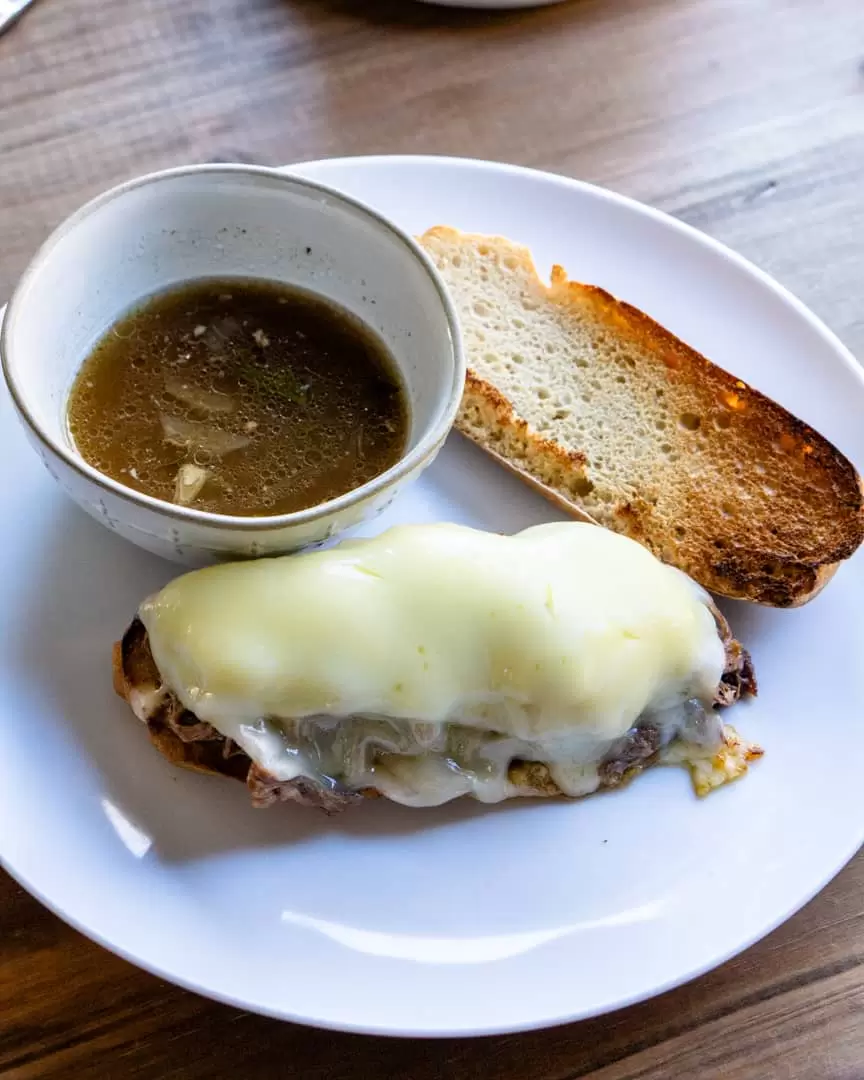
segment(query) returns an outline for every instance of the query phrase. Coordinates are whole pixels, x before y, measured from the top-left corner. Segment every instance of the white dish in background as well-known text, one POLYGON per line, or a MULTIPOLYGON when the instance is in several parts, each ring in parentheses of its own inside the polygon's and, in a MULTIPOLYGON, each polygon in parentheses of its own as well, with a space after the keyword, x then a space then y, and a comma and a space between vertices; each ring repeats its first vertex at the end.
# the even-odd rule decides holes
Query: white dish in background
MULTIPOLYGON (((728 604, 733 629, 753 650, 763 693, 755 703, 734 708, 734 723, 767 750, 748 778, 698 801, 683 771, 655 769, 622 791, 579 802, 510 803, 493 809, 464 801, 424 812, 379 802, 332 818, 291 806, 252 811, 242 784, 176 771, 149 745, 142 727, 110 690, 110 648, 143 597, 177 571, 96 526, 61 496, 27 447, 6 399, 0 401, 0 473, 6 522, 0 576, 0 852, 10 873, 74 926, 159 975, 249 1010, 340 1029, 412 1035, 472 1034, 532 1028, 602 1013, 677 985, 745 948, 799 908, 851 858, 864 838, 864 789, 854 748, 864 702, 857 666, 864 651, 864 561, 857 555, 810 606, 789 612, 728 604)), ((848 353, 797 301, 741 259, 686 226, 608 192, 549 175, 477 162, 424 158, 375 158, 306 164, 293 170, 365 200, 414 233, 438 223, 509 236, 532 246, 543 272, 557 259, 575 276, 604 286, 652 314, 686 340, 810 421, 860 465, 864 460, 864 379, 848 353)), ((432 468, 369 531, 400 521, 449 519, 509 532, 557 516, 553 509, 454 435, 432 468)))

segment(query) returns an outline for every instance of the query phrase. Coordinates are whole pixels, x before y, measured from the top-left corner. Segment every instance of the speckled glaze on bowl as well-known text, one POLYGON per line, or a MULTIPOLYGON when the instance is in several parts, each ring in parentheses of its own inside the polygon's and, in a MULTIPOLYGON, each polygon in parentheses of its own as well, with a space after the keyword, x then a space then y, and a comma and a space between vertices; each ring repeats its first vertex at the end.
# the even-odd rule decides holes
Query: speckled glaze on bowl
POLYGON ((0 336, 0 361, 15 407, 30 441, 59 485, 89 514, 131 542, 164 557, 194 566, 221 559, 287 553, 327 540, 381 512, 435 458, 455 418, 464 383, 465 365, 456 313, 434 267, 412 239, 371 209, 326 187, 268 169, 242 165, 191 166, 150 174, 106 192, 75 213, 52 234, 29 266, 10 300, 0 336), (399 366, 410 405, 411 425, 405 452, 396 465, 355 490, 307 510, 272 517, 248 518, 214 514, 166 503, 124 487, 83 461, 67 431, 66 402, 75 374, 95 343, 121 315, 150 295, 187 280, 219 276, 264 278, 310 289, 352 311, 381 336, 399 366))

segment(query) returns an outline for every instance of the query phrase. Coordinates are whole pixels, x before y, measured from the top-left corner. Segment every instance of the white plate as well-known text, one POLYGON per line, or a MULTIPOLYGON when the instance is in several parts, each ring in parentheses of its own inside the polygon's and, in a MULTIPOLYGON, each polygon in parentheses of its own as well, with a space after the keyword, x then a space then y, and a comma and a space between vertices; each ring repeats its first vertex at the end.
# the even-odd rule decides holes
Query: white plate
MULTIPOLYGON (((856 557, 810 607, 784 612, 730 604, 734 629, 752 647, 763 692, 757 703, 736 708, 735 723, 768 751, 746 780, 697 802, 682 771, 655 770, 624 791, 577 803, 514 803, 491 809, 465 802, 421 813, 381 802, 330 819, 296 807, 253 812, 241 785, 173 770, 148 744, 144 730, 111 691, 110 648, 143 597, 176 571, 103 530, 64 500, 29 450, 4 399, 0 404, 0 478, 5 526, 0 574, 0 849, 9 872, 62 917, 111 949, 168 979, 244 1008, 334 1028, 401 1034, 463 1034, 533 1028, 601 1013, 681 983, 748 946, 804 904, 854 853, 864 838, 864 795, 857 749, 864 688, 855 671, 864 653, 864 564, 856 557)), ((864 379, 847 352, 798 302, 742 260, 678 222, 607 192, 549 175, 467 161, 383 158, 306 164, 296 171, 344 189, 417 231, 436 223, 505 234, 531 245, 544 270, 555 257, 577 276, 630 299, 696 346, 799 413, 859 462, 864 462, 864 379)), ((449 519, 511 531, 556 516, 550 507, 454 436, 436 464, 375 528, 397 521, 449 519)))

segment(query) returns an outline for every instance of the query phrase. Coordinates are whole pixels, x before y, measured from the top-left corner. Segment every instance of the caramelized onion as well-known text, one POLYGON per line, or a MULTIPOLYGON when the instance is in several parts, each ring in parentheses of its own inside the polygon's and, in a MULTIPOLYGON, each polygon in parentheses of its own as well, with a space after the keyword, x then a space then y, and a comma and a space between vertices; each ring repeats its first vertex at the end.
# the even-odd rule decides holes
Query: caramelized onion
POLYGON ((233 412, 235 408, 235 404, 232 398, 226 394, 204 390, 194 386, 190 385, 181 378, 176 376, 168 376, 165 381, 165 387, 168 394, 191 409, 203 411, 208 413, 227 414, 233 412))
POLYGON ((209 477, 208 470, 197 465, 185 464, 178 471, 175 483, 174 502, 180 505, 189 505, 195 500, 209 477))
POLYGON ((196 451, 202 451, 218 458, 242 449, 249 445, 251 441, 248 437, 223 431, 206 423, 191 421, 164 414, 159 415, 165 441, 172 445, 196 451))

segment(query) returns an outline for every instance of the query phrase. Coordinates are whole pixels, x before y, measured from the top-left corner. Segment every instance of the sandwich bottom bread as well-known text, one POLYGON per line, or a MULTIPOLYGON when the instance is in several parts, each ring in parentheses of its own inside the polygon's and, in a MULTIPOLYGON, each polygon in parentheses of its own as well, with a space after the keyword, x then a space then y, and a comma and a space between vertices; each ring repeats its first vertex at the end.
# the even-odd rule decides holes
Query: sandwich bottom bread
POLYGON ((707 594, 677 570, 663 565, 640 545, 591 524, 543 525, 509 538, 450 525, 395 528, 373 540, 346 542, 328 551, 221 566, 185 575, 145 602, 114 651, 114 683, 161 752, 175 765, 243 780, 258 808, 287 800, 332 811, 380 795, 408 805, 431 806, 465 794, 490 802, 518 796, 579 796, 621 786, 652 763, 685 765, 699 795, 742 775, 761 751, 720 721, 718 711, 757 691, 752 662, 707 594))

